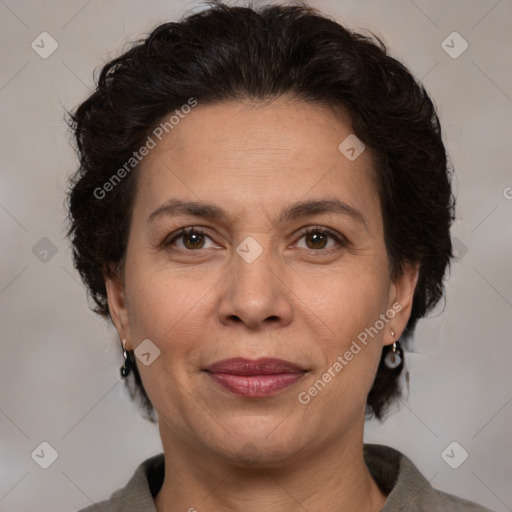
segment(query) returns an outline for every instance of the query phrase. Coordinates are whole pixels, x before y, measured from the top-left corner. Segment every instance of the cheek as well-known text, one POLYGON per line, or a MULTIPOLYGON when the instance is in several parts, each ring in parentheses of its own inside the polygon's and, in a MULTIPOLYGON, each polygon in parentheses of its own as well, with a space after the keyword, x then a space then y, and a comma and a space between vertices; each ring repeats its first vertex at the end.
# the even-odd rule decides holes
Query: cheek
POLYGON ((301 278, 300 285, 295 291, 310 311, 318 316, 319 320, 323 321, 335 345, 339 344, 342 340, 346 341, 374 323, 384 311, 387 303, 387 282, 378 270, 369 266, 365 268, 342 268, 321 277, 301 278))
POLYGON ((197 342, 205 332, 204 319, 211 317, 211 311, 207 311, 208 301, 204 291, 213 288, 198 280, 192 282, 189 275, 188 281, 172 271, 133 265, 127 275, 127 295, 129 299, 129 312, 130 330, 135 348, 145 339, 151 340, 161 352, 153 364, 146 367, 137 360, 137 365, 145 388, 156 408, 172 407, 178 410, 181 405, 178 391, 187 380, 187 373, 197 370, 191 361, 199 348, 197 342), (173 405, 169 405, 163 397, 173 396, 173 405))
POLYGON ((181 324, 188 323, 196 317, 201 308, 205 292, 213 287, 214 281, 205 283, 205 278, 196 274, 192 279, 189 269, 175 269, 156 266, 154 262, 149 262, 142 258, 133 257, 129 268, 127 265, 127 294, 129 298, 129 313, 132 333, 137 336, 161 338, 167 333, 171 334, 174 330, 179 329, 181 324))
POLYGON ((317 346, 323 353, 323 366, 316 372, 311 381, 313 388, 303 389, 310 397, 308 389, 319 397, 314 399, 316 408, 331 407, 335 410, 334 417, 341 421, 350 408, 357 409, 366 403, 366 397, 371 388, 380 359, 382 348, 382 338, 386 324, 380 329, 375 329, 376 322, 381 327, 380 315, 386 312, 388 283, 382 273, 375 267, 369 266, 364 269, 337 272, 330 280, 325 280, 323 290, 317 290, 308 304, 312 308, 316 308, 315 313, 322 320, 317 322, 318 329, 314 329, 317 346), (327 333, 325 337, 318 337, 319 332, 327 333))

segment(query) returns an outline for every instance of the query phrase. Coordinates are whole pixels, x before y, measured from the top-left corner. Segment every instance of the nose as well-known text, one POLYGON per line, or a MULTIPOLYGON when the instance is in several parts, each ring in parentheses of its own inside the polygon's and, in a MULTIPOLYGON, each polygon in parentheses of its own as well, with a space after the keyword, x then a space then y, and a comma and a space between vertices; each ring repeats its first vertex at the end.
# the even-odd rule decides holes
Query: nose
POLYGON ((219 318, 221 323, 227 325, 243 325, 252 330, 261 330, 286 326, 292 321, 293 311, 292 302, 293 296, 289 274, 282 262, 272 255, 268 249, 263 249, 262 253, 253 261, 249 262, 237 254, 234 255, 232 268, 224 280, 219 305, 219 318))

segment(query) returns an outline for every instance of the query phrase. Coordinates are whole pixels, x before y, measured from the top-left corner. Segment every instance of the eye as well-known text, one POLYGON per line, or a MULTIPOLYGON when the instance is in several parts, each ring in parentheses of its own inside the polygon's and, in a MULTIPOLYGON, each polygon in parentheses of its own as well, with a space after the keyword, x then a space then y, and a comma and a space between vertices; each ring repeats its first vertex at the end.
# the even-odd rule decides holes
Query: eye
POLYGON ((182 229, 171 238, 165 239, 163 245, 166 247, 173 245, 176 240, 183 239, 183 247, 176 247, 180 250, 184 251, 197 250, 204 249, 204 241, 205 237, 211 239, 205 232, 198 228, 191 227, 182 229))
POLYGON ((330 253, 339 249, 339 247, 327 247, 325 246, 329 238, 335 241, 341 247, 347 246, 348 242, 344 236, 338 233, 325 228, 315 227, 311 227, 303 231, 299 239, 300 240, 304 238, 306 241, 306 250, 310 253, 317 253, 321 251, 328 252, 330 253))

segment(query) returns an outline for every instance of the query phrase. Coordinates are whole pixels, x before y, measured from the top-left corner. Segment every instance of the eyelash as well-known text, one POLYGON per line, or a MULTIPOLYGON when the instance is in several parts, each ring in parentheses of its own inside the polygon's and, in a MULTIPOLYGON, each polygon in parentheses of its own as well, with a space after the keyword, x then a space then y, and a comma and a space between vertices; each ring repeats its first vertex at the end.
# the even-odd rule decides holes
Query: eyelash
MULTIPOLYGON (((298 239, 299 240, 311 233, 317 233, 326 234, 335 240, 342 248, 349 244, 348 240, 342 235, 330 229, 321 227, 308 227, 301 232, 298 239)), ((199 228, 193 227, 180 229, 177 233, 172 234, 163 241, 162 246, 165 248, 169 248, 171 244, 181 237, 192 234, 196 234, 205 236, 211 239, 211 237, 206 232, 199 228)), ((332 253, 340 248, 319 249, 303 249, 308 253, 318 255, 318 253, 332 253)), ((185 249, 173 249, 180 252, 201 252, 202 249, 193 250, 185 249)))

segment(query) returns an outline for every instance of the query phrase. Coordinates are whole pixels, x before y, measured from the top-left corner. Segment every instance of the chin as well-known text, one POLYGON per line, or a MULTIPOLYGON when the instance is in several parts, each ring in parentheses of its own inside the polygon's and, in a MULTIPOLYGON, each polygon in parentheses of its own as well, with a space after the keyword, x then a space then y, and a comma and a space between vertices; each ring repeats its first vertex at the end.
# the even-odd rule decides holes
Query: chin
POLYGON ((245 425, 234 431, 232 427, 224 429, 222 438, 214 440, 210 438, 209 443, 212 451, 228 462, 243 467, 280 467, 288 463, 304 448, 305 440, 294 433, 294 429, 287 423, 286 428, 280 429, 284 424, 281 419, 272 423, 272 428, 252 427, 245 425))

